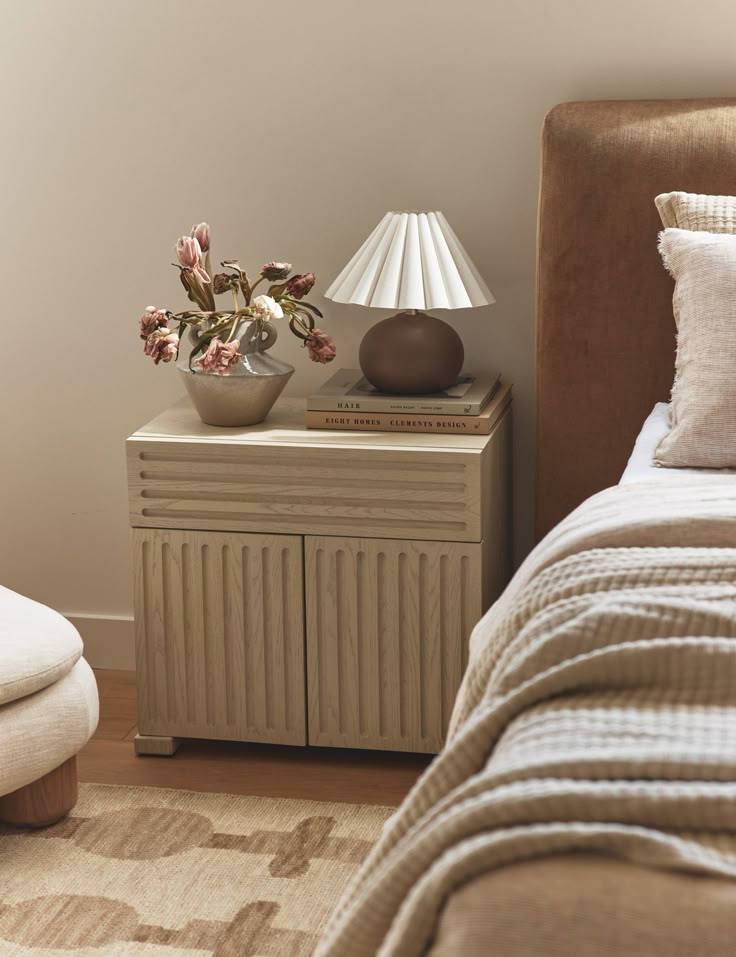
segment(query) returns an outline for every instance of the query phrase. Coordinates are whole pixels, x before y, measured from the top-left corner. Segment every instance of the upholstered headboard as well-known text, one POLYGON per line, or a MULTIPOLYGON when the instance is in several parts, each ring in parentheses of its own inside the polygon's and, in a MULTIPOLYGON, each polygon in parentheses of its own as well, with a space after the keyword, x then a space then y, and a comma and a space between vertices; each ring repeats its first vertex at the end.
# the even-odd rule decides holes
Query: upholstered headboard
POLYGON ((676 190, 733 195, 736 191, 736 99, 701 100, 577 102, 554 107, 544 124, 538 234, 537 337, 537 437, 536 524, 539 537, 588 496, 618 482, 641 426, 656 401, 668 400, 673 376, 675 337, 671 300, 673 284, 663 268, 655 246, 660 223, 653 200, 658 193, 676 190))

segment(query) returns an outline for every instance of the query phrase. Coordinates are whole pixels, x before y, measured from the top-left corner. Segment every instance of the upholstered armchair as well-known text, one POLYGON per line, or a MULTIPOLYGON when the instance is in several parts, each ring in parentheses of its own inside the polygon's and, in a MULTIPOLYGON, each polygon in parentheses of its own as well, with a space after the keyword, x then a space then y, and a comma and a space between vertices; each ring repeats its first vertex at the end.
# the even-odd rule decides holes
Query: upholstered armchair
POLYGON ((61 615, 42 605, 0 586, 0 821, 19 826, 42 827, 60 819, 75 805, 77 796, 76 755, 94 733, 98 719, 98 698, 95 680, 90 667, 82 657, 82 641, 74 627, 61 615))

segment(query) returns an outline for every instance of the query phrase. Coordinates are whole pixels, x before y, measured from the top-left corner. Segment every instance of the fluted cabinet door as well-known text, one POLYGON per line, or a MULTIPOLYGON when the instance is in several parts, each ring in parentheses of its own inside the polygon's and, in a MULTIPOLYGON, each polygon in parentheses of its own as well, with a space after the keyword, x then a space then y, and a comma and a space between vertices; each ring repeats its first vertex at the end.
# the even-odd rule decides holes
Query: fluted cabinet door
POLYGON ((296 536, 177 531, 137 528, 133 530, 134 580, 139 731, 143 735, 213 738, 276 743, 306 744, 306 727, 302 537, 296 536))
POLYGON ((430 542, 307 536, 305 542, 309 743, 318 745, 434 752, 441 748, 466 661, 469 632, 482 613, 481 544, 430 542))

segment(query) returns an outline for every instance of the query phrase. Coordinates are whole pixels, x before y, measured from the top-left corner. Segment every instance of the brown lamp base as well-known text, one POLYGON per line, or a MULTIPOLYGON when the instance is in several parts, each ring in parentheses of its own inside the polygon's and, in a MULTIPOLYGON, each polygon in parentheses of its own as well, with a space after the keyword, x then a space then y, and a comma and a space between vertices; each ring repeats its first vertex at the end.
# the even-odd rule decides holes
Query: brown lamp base
POLYGON ((413 395, 441 391, 456 382, 464 361, 464 348, 459 335, 444 321, 423 313, 400 313, 375 324, 365 335, 359 348, 359 362, 364 375, 373 386, 383 392, 407 395, 413 395))

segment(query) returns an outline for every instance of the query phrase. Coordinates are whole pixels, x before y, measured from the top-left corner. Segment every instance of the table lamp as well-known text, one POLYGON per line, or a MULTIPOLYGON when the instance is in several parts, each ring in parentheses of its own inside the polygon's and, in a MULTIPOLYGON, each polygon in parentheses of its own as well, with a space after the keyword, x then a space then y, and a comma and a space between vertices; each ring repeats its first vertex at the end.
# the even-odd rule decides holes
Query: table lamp
POLYGON ((326 292, 326 297, 336 302, 403 310, 396 315, 376 323, 364 336, 359 349, 359 361, 364 377, 381 392, 409 395, 441 391, 455 383, 463 365, 464 351, 461 339, 451 325, 420 310, 454 309, 488 305, 496 301, 442 213, 438 212, 388 212, 326 292))

